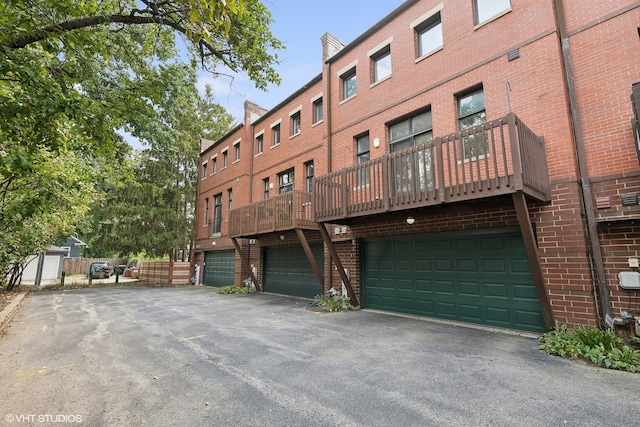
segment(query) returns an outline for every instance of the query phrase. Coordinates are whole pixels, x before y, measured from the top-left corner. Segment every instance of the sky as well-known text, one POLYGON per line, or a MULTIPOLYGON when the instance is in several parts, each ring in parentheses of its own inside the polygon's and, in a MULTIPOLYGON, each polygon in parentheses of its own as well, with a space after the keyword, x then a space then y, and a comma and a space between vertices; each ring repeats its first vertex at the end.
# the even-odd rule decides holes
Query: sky
POLYGON ((266 7, 270 10, 275 21, 271 27, 272 34, 284 43, 286 49, 278 53, 281 63, 275 67, 282 80, 279 86, 270 85, 266 92, 256 88, 250 80, 244 76, 236 76, 232 81, 229 77, 221 76, 216 79, 209 73, 204 72, 200 74, 198 84, 201 89, 208 83, 212 86, 216 95, 215 101, 224 107, 240 123, 243 117, 243 104, 246 99, 268 109, 273 108, 322 72, 322 49, 320 38, 327 31, 347 45, 402 4, 404 0, 279 0, 262 0, 266 7))

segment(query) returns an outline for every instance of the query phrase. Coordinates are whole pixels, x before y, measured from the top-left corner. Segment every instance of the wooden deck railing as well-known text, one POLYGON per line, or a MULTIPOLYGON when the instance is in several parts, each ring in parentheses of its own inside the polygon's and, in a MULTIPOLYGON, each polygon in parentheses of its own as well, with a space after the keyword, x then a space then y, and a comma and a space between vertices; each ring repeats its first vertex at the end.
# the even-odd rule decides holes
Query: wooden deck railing
POLYGON ((379 158, 316 178, 314 182, 314 220, 318 222, 337 221, 385 212, 491 197, 522 191, 527 195, 541 201, 550 201, 550 185, 544 140, 529 129, 511 112, 504 118, 485 123, 448 136, 436 138, 428 143, 412 147, 399 152, 387 154, 379 158))
POLYGON ((283 194, 232 210, 229 214, 229 237, 247 237, 275 231, 291 230, 296 228, 311 229, 317 229, 318 225, 313 221, 311 204, 312 198, 311 193, 296 190, 283 194))

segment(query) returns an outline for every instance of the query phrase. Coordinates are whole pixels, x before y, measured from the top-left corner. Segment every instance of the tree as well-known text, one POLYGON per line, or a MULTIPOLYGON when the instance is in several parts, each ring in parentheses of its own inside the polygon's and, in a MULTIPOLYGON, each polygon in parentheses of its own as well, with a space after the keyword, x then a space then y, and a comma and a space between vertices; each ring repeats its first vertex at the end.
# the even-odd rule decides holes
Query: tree
POLYGON ((0 274, 12 271, 13 265, 21 260, 17 253, 37 253, 55 241, 49 228, 39 239, 31 239, 26 225, 47 224, 47 217, 68 219, 73 223, 78 222, 92 200, 97 199, 95 184, 117 183, 121 167, 129 151, 118 129, 134 130, 149 126, 157 120, 157 105, 162 101, 170 74, 166 69, 177 57, 176 34, 184 38, 201 65, 216 74, 219 70, 244 71, 261 88, 279 79, 271 65, 277 60, 276 52, 282 46, 269 32, 270 12, 257 0, 174 0, 170 1, 130 0, 18 0, 0 1, 0 156, 0 193, 6 196, 0 200, 0 242, 8 242, 0 259, 0 274), (68 197, 66 186, 49 185, 58 178, 46 173, 55 162, 62 164, 73 179, 83 183, 82 197, 74 197, 73 216, 69 217, 69 206, 50 202, 68 197), (38 183, 51 188, 46 197, 30 197, 28 193, 38 183), (25 224, 21 228, 11 224, 25 224))
POLYGON ((235 119, 214 101, 211 91, 207 89, 208 96, 201 98, 196 87, 196 76, 193 69, 182 66, 171 66, 166 70, 171 74, 164 99, 157 105, 158 121, 137 126, 133 133, 148 147, 133 158, 132 165, 134 179, 125 185, 115 186, 110 184, 103 202, 90 212, 91 222, 82 238, 90 244, 86 252, 92 256, 126 256, 143 252, 151 257, 159 257, 169 254, 172 248, 189 248, 194 236, 194 212, 201 136, 216 139, 220 138, 232 128, 235 119))

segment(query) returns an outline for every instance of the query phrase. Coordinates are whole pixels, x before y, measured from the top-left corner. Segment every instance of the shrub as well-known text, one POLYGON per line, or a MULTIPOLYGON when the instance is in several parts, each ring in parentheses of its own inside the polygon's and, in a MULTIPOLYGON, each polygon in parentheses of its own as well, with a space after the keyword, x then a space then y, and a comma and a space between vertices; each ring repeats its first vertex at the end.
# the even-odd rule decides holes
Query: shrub
POLYGON ((344 310, 348 310, 352 309, 349 298, 345 296, 337 295, 332 296, 326 295, 316 295, 312 304, 312 306, 316 306, 322 308, 328 312, 338 312, 344 310))
POLYGON ((581 328, 577 329, 569 329, 564 325, 559 329, 544 333, 539 340, 540 348, 550 354, 566 358, 581 358, 599 366, 614 369, 625 370, 631 372, 640 372, 640 351, 631 346, 639 341, 635 339, 627 341, 613 332, 596 329, 581 328))
POLYGON ((229 286, 224 286, 220 288, 219 288, 218 292, 221 294, 247 294, 255 292, 255 288, 251 287, 243 287, 236 285, 227 285, 229 286))

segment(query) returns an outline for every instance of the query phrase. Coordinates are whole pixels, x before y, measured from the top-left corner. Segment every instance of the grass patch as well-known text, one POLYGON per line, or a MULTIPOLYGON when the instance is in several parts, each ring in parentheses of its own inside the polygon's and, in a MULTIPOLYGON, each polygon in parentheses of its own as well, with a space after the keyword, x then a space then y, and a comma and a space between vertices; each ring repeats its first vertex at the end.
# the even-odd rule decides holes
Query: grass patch
POLYGON ((613 369, 623 370, 631 372, 640 372, 640 341, 636 338, 626 339, 617 335, 613 332, 587 328, 569 329, 564 325, 559 329, 544 333, 539 340, 540 348, 550 354, 569 359, 582 359, 590 362, 597 366, 613 369))
POLYGON ((229 286, 224 286, 220 288, 219 288, 218 292, 221 294, 247 294, 256 292, 254 287, 243 287, 235 285, 227 285, 229 286))

